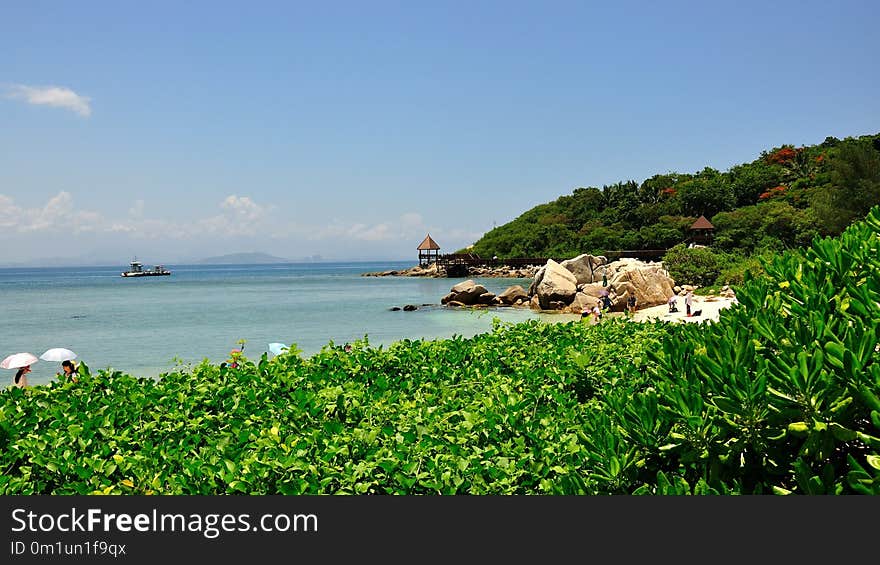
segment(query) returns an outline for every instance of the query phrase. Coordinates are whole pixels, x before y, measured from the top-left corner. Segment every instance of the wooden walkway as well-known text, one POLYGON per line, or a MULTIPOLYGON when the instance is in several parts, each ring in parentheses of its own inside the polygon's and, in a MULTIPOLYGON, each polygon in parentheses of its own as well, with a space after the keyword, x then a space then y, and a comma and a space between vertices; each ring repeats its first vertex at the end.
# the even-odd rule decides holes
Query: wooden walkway
MULTIPOLYGON (((474 254, 440 254, 437 261, 440 267, 444 268, 448 276, 466 276, 471 268, 482 267, 499 267, 503 266, 515 268, 520 268, 533 266, 540 267, 545 265, 550 257, 498 258, 483 258, 474 254)), ((653 261, 658 260, 666 253, 665 249, 653 250, 622 250, 608 251, 604 255, 609 261, 624 258, 633 258, 645 261, 653 261)), ((552 258, 555 262, 561 262, 567 259, 557 258, 552 258)))

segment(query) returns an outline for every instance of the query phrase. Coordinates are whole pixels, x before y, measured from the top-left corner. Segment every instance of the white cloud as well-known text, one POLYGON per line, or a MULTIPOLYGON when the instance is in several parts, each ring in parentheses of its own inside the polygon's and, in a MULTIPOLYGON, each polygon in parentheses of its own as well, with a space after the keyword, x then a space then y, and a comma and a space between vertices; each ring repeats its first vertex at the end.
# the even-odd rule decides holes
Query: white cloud
POLYGON ((235 217, 249 221, 255 221, 266 215, 267 209, 257 204, 248 197, 239 197, 236 195, 229 195, 221 204, 221 208, 229 212, 235 217))
POLYGON ((223 236, 253 236, 261 233, 265 234, 273 231, 273 227, 268 217, 273 207, 259 205, 249 197, 245 196, 229 195, 220 203, 221 214, 198 221, 195 225, 199 233, 205 233, 223 236))
POLYGON ((91 233, 96 237, 126 245, 132 240, 154 241, 156 245, 178 247, 187 242, 191 245, 222 241, 232 242, 249 238, 272 238, 289 242, 307 240, 314 241, 318 247, 345 249, 346 253, 381 253, 385 250, 415 248, 428 231, 447 253, 471 243, 479 238, 481 234, 458 228, 426 225, 423 216, 416 212, 408 212, 389 218, 377 218, 369 222, 348 222, 338 218, 324 224, 320 218, 309 218, 310 225, 296 222, 286 214, 279 213, 274 206, 261 204, 250 197, 233 194, 219 199, 214 210, 191 211, 188 221, 145 217, 145 211, 155 212, 155 206, 151 206, 144 200, 135 200, 128 209, 128 215, 106 212, 106 216, 97 212, 78 208, 70 192, 60 191, 42 205, 33 207, 21 206, 10 197, 0 194, 0 233, 19 233, 35 239, 41 234, 64 237, 69 242, 82 241, 73 238, 91 233))
POLYGON ((67 191, 62 191, 50 199, 46 205, 42 208, 29 210, 25 215, 27 220, 20 228, 21 231, 45 231, 50 230, 53 226, 63 224, 70 220, 72 208, 72 196, 67 191))
POLYGON ((13 198, 0 194, 0 229, 6 230, 9 229, 16 228, 21 221, 24 214, 22 209, 14 204, 13 198))
POLYGON ((43 207, 25 209, 15 204, 12 198, 0 194, 0 228, 25 233, 56 232, 76 233, 97 231, 101 229, 104 222, 102 215, 96 212, 76 209, 73 204, 73 199, 70 193, 63 191, 50 198, 43 207))
POLYGON ((90 98, 78 94, 69 88, 54 86, 41 87, 22 85, 7 86, 7 97, 13 99, 19 99, 33 105, 44 105, 68 109, 84 117, 91 116, 90 98))
POLYGON ((247 196, 229 195, 218 204, 221 213, 202 218, 194 217, 192 221, 178 222, 144 217, 144 211, 147 206, 144 200, 136 200, 128 211, 129 219, 124 222, 115 221, 103 226, 103 231, 120 234, 127 234, 132 237, 155 240, 160 239, 187 240, 199 239, 206 236, 217 237, 228 237, 266 235, 273 236, 285 229, 292 232, 296 229, 293 225, 279 226, 271 222, 271 213, 274 207, 261 205, 247 196))

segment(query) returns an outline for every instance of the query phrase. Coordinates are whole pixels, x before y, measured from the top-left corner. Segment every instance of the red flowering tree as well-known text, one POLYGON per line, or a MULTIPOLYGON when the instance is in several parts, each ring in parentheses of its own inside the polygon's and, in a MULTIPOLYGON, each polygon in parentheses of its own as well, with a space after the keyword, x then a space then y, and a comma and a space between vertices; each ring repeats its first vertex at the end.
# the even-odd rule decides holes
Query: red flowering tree
POLYGON ((779 185, 768 190, 759 195, 759 200, 767 200, 775 197, 784 195, 788 187, 781 185, 779 185))
POLYGON ((794 160, 797 156, 800 150, 786 146, 768 154, 766 158, 768 162, 782 165, 794 160))

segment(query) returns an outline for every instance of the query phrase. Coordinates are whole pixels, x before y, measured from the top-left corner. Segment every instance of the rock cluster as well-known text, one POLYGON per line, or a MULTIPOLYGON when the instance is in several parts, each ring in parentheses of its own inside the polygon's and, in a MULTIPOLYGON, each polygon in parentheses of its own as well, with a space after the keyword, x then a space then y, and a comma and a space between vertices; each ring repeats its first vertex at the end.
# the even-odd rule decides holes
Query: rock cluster
POLYGON ((434 278, 446 277, 446 271, 435 263, 426 267, 416 266, 402 270, 392 270, 364 273, 360 276, 370 276, 374 277, 387 276, 429 277, 434 278))
POLYGON ((452 286, 450 293, 441 299, 441 304, 449 306, 508 306, 523 305, 527 303, 529 298, 527 292, 519 285, 510 286, 503 292, 497 296, 486 289, 483 285, 477 284, 471 279, 452 286))
POLYGON ((532 282, 527 291, 520 286, 512 286, 497 296, 472 280, 468 280, 453 286, 449 294, 442 298, 441 303, 448 306, 527 306, 539 310, 581 313, 583 308, 591 308, 607 297, 612 311, 623 311, 630 296, 634 294, 637 301, 637 308, 666 304, 668 298, 674 294, 674 282, 660 263, 647 263, 633 259, 623 259, 608 263, 604 256, 581 255, 561 263, 551 260, 535 272, 532 282))
POLYGON ((624 311, 630 294, 636 296, 637 308, 664 304, 673 293, 674 282, 663 268, 661 263, 647 263, 634 259, 620 259, 609 264, 604 256, 582 255, 560 263, 550 260, 537 272, 529 289, 530 307, 541 310, 557 310, 579 313, 585 308, 592 308, 606 295, 610 301, 612 311, 624 311))
POLYGON ((539 267, 537 266, 514 267, 504 266, 488 266, 484 267, 471 267, 468 275, 483 278, 532 278, 539 267))

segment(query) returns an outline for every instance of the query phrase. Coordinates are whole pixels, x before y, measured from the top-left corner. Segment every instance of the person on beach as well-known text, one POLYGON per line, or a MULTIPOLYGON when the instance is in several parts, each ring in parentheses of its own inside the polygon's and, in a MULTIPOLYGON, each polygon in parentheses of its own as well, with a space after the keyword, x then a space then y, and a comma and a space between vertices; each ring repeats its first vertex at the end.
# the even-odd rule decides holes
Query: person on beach
POLYGON ((603 314, 602 315, 602 310, 599 305, 598 303, 593 307, 592 311, 593 319, 595 324, 597 324, 601 321, 603 314))
POLYGON ((581 320, 585 319, 588 315, 589 316, 591 312, 589 307, 585 304, 582 308, 581 313, 581 320))
POLYGON ((672 294, 668 300, 669 312, 670 313, 678 312, 677 307, 677 298, 675 294, 672 294))
POLYGON ((691 310, 693 303, 693 291, 689 289, 685 297, 686 313, 687 318, 691 316, 691 310))
POLYGON ((64 377, 66 381, 76 383, 78 380, 79 375, 77 369, 72 361, 68 360, 62 361, 62 373, 58 373, 57 376, 64 377))
POLYGON ((32 371, 31 370, 29 365, 20 368, 16 373, 14 380, 14 386, 21 388, 27 388, 28 386, 27 374, 32 371))
POLYGON ((630 314, 634 315, 636 310, 636 306, 637 300, 635 294, 631 293, 627 300, 627 307, 630 314))

